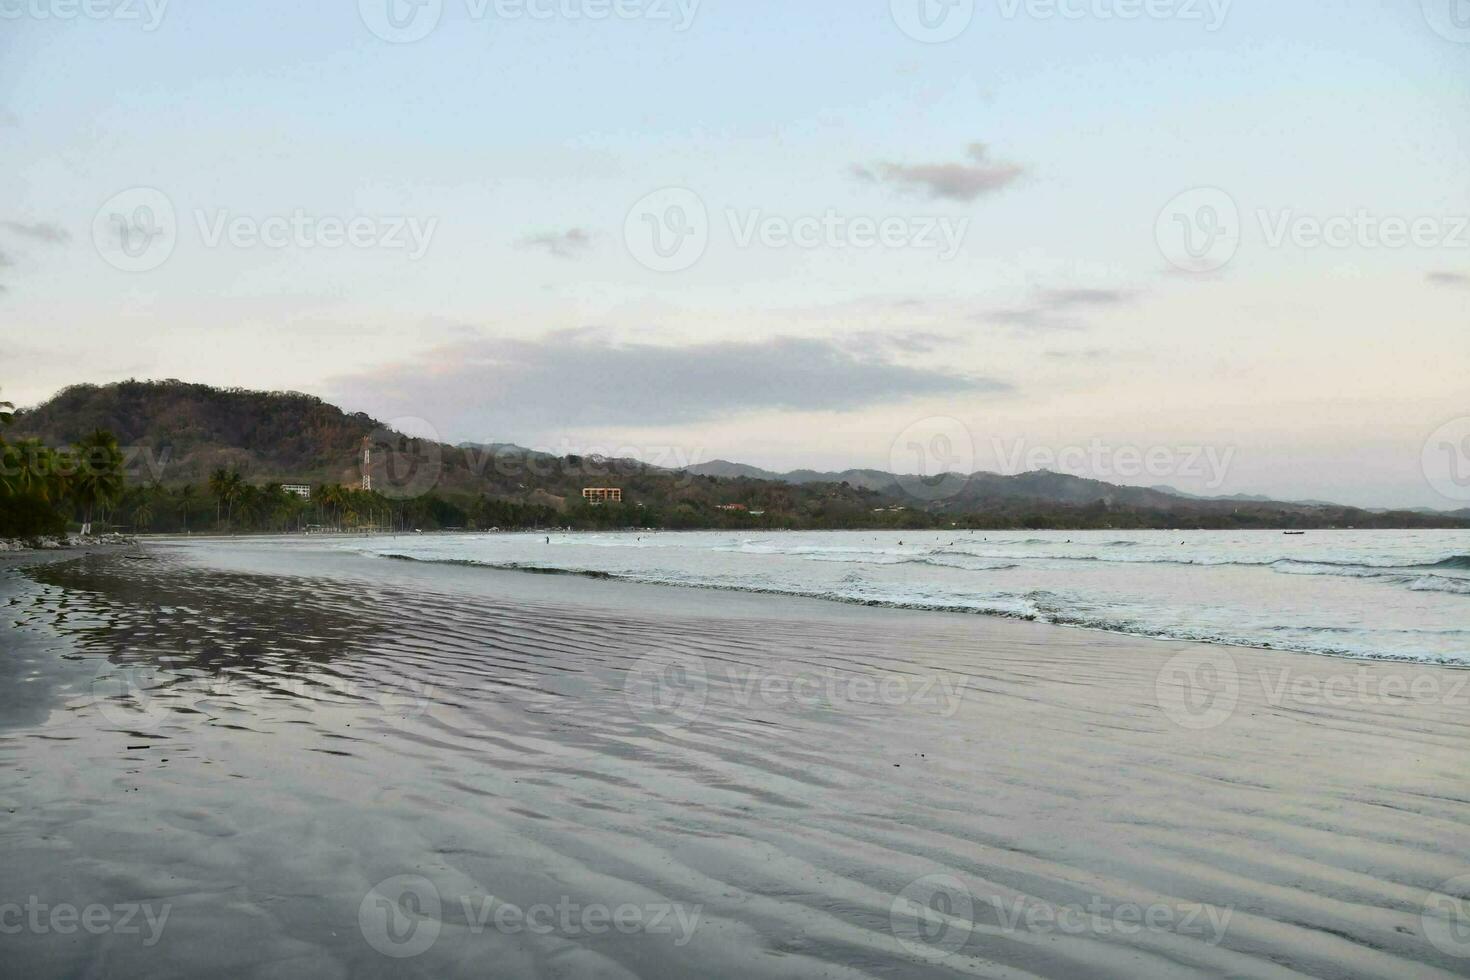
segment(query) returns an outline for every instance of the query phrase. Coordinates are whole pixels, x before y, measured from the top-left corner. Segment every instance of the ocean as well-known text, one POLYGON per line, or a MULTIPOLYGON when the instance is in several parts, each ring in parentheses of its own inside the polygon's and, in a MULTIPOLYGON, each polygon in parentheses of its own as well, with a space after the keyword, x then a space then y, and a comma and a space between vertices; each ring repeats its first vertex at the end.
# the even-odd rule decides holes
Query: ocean
POLYGON ((995 615, 1134 635, 1364 658, 1470 664, 1470 530, 1370 531, 1316 531, 1297 536, 1274 531, 788 532, 415 535, 341 541, 339 547, 384 557, 605 576, 648 583, 794 595, 862 604, 995 615))

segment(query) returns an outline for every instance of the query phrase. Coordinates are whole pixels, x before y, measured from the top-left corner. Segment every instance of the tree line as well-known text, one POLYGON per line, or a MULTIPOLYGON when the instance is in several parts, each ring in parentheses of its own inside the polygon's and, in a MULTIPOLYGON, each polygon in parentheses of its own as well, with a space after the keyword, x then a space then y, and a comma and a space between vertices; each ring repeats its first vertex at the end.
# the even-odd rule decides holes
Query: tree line
POLYGON ((107 523, 124 491, 123 454, 113 433, 99 428, 70 447, 52 449, 37 439, 23 439, 12 443, 5 440, 3 431, 14 422, 13 404, 0 401, 0 537, 24 538, 64 534, 72 522, 87 530, 96 522, 107 523))

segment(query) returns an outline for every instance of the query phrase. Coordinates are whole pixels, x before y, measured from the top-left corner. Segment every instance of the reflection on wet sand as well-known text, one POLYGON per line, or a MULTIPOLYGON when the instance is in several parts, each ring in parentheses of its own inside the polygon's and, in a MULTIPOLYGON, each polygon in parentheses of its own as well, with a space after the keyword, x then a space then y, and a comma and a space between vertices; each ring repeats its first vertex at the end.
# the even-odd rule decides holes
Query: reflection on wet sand
MULTIPOLYGON (((1185 647, 941 615, 855 609, 448 568, 259 553, 244 565, 201 547, 157 548, 147 563, 100 557, 35 570, 11 612, 21 636, 84 668, 52 684, 49 713, 0 728, 1 873, 9 900, 168 911, 158 933, 0 934, 0 957, 25 975, 488 976, 1450 976, 1462 963, 1423 918, 1426 900, 1464 857, 1464 711, 1443 703, 1273 709, 1247 684, 1231 719, 1209 733, 1183 730, 1160 712, 1155 684, 1162 663, 1185 647), (1133 929, 1135 907, 1152 925, 1133 929)), ((1300 657, 1300 671, 1331 671, 1331 662, 1300 657)))

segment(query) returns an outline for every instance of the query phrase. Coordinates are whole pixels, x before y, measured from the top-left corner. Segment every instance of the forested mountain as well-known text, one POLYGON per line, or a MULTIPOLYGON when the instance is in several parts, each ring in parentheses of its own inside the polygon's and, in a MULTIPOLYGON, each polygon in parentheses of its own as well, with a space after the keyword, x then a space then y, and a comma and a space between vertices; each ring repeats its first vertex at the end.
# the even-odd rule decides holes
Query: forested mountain
POLYGON ((6 437, 60 447, 75 445, 101 430, 114 435, 123 455, 130 497, 122 509, 148 515, 135 523, 161 529, 190 520, 190 508, 212 508, 215 523, 235 521, 236 498, 246 519, 287 528, 311 521, 344 520, 437 526, 513 526, 559 522, 592 526, 697 527, 1281 527, 1285 528, 1470 526, 1468 517, 1420 512, 1380 513, 1342 507, 1239 498, 1192 498, 1161 488, 1122 486, 1042 470, 1011 476, 987 473, 945 477, 941 486, 877 470, 775 473, 723 460, 673 471, 626 459, 548 455, 509 442, 445 444, 407 438, 363 413, 348 413, 309 394, 221 389, 171 380, 71 386, 40 406, 16 412, 6 437), (309 513, 276 496, 255 498, 250 490, 269 490, 282 483, 332 489, 326 511, 319 501, 309 513), (583 487, 621 488, 624 505, 591 508, 582 502, 583 487), (362 484, 363 445, 372 447, 372 495, 348 499, 362 484), (187 496, 184 504, 141 500, 146 491, 187 496))

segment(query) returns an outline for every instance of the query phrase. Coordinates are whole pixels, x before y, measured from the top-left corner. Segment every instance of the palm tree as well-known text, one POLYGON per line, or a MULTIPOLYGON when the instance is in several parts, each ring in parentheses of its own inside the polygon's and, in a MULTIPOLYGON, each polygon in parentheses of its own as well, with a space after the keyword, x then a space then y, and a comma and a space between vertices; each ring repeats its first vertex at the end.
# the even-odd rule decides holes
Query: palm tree
POLYGON ((248 488, 238 471, 231 471, 226 481, 226 521, 232 525, 234 507, 236 503, 246 492, 248 488))
POLYGON ((11 447, 9 455, 14 462, 8 467, 12 491, 19 495, 35 497, 43 501, 50 501, 55 487, 55 459, 52 451, 37 439, 25 439, 11 447))
POLYGON ((193 485, 185 484, 176 492, 177 504, 182 520, 184 532, 188 534, 188 515, 194 492, 193 485))
POLYGON ((220 524, 223 505, 229 489, 229 472, 223 468, 218 468, 211 473, 208 482, 209 492, 215 497, 217 506, 216 515, 216 528, 220 524))
MULTIPOLYGON (((2 434, 0 436, 0 496, 7 495, 13 492, 13 488, 8 479, 7 446, 2 434)), ((13 406, 11 402, 0 401, 0 427, 7 427, 13 423, 13 406)))
POLYGON ((115 437, 109 432, 98 429, 78 443, 77 454, 81 465, 71 481, 70 494, 84 512, 83 533, 90 533, 94 508, 103 508, 119 498, 123 489, 123 457, 115 437))
POLYGON ((146 494, 141 496, 132 513, 135 526, 135 530, 141 531, 146 526, 151 525, 154 516, 151 495, 146 494))

